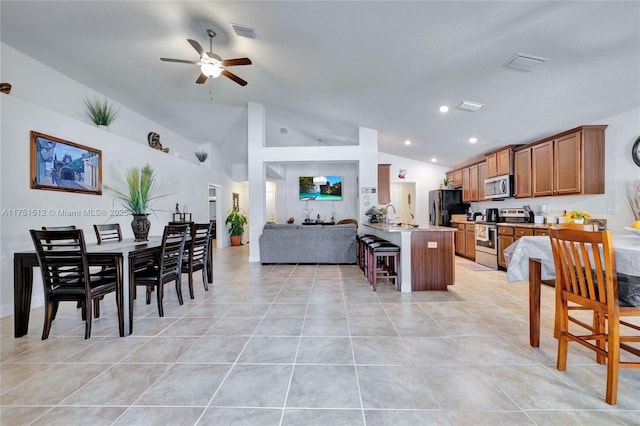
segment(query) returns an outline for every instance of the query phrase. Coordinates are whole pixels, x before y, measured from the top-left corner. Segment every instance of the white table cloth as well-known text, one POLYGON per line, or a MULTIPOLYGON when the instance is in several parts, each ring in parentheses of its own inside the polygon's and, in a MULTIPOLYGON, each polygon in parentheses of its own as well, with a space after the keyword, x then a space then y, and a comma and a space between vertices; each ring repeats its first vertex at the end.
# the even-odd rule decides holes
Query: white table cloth
MULTIPOLYGON (((539 259, 542 264, 541 279, 546 280, 555 279, 555 269, 549 236, 526 236, 520 238, 504 250, 505 257, 507 264, 507 278, 508 282, 528 281, 529 277, 529 258, 539 259)), ((620 300, 635 306, 640 306, 640 237, 633 235, 614 235, 613 240, 619 286, 620 300)))

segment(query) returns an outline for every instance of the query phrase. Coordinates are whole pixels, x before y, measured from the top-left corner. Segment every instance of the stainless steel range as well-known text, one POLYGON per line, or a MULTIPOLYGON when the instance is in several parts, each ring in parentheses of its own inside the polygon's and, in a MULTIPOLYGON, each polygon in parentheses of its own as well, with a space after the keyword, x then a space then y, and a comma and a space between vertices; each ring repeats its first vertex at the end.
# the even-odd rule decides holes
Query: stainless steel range
POLYGON ((498 269, 497 256, 497 225, 493 222, 475 223, 475 262, 497 270, 498 269))

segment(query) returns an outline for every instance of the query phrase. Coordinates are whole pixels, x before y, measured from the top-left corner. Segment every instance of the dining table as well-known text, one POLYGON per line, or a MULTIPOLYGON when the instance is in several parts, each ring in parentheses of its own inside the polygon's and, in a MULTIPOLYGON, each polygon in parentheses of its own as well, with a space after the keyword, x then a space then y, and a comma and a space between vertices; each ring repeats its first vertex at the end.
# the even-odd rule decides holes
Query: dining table
MULTIPOLYGON (((556 273, 550 239, 548 236, 525 236, 520 238, 504 250, 505 259, 507 264, 507 281, 511 283, 529 280, 529 288, 530 346, 539 348, 540 329, 540 296, 542 283, 555 283, 556 273)), ((620 303, 630 306, 640 306, 640 237, 635 235, 621 235, 613 234, 613 240, 614 252, 618 282, 620 303)))
MULTIPOLYGON (((102 266, 119 263, 123 266, 117 269, 123 273, 119 280, 121 298, 124 321, 119 326, 119 335, 123 337, 133 332, 133 291, 129 288, 133 280, 133 265, 145 260, 156 259, 161 251, 162 237, 157 237, 150 237, 148 241, 137 242, 132 239, 126 239, 119 241, 106 242, 101 244, 93 243, 86 244, 87 256, 90 266, 102 266)), ((21 337, 28 333, 33 285, 33 268, 39 268, 38 258, 35 250, 14 252, 14 337, 21 337)))

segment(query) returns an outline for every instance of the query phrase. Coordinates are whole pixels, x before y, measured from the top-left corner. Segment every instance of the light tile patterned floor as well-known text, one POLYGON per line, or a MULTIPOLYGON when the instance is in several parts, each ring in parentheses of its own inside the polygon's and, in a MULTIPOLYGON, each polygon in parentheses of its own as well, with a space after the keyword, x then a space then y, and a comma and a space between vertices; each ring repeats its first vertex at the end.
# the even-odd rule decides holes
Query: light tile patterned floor
POLYGON ((74 425, 89 424, 122 425, 369 425, 587 425, 640 425, 640 370, 620 370, 619 403, 611 407, 604 402, 606 368, 595 363, 590 351, 571 344, 567 372, 555 370, 556 342, 551 335, 553 289, 544 286, 541 349, 528 346, 527 283, 507 284, 504 271, 477 272, 459 266, 468 261, 457 258, 456 283, 448 292, 399 293, 383 281, 375 294, 357 267, 350 265, 261 265, 247 263, 248 247, 215 250, 215 282, 206 293, 197 277, 195 300, 190 300, 185 290, 185 305, 179 307, 172 285, 165 288, 165 318, 158 318, 156 306, 137 300, 133 336, 118 338, 112 298, 102 302, 102 318, 94 322, 92 338, 84 341, 80 314, 73 303, 63 304, 47 341, 40 341, 42 308, 33 310, 28 337, 13 339, 13 317, 1 319, 0 421, 1 425, 74 425))

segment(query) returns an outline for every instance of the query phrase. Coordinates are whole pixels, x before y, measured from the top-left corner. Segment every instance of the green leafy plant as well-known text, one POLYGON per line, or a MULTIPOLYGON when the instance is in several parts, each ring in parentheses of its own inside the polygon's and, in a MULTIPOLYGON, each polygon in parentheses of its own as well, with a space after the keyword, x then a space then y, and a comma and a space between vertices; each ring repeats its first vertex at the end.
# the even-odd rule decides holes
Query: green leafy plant
POLYGON ((153 195, 157 188, 156 184, 157 182, 155 173, 148 163, 142 167, 132 167, 128 169, 125 174, 125 187, 121 189, 113 188, 109 188, 116 193, 115 199, 120 201, 123 207, 132 214, 146 214, 151 210, 150 207, 153 201, 170 194, 157 195, 153 195))
POLYGON ((195 155, 197 158, 201 163, 205 161, 208 157, 208 153, 205 151, 200 150, 195 152, 195 155))
POLYGON ((100 125, 109 126, 114 121, 118 114, 119 110, 109 103, 107 99, 102 100, 96 99, 91 100, 87 98, 85 100, 85 104, 87 108, 87 114, 96 125, 100 125))
POLYGON ((243 235, 244 231, 244 227, 248 222, 247 217, 236 208, 233 208, 229 214, 226 219, 225 224, 229 225, 229 229, 228 229, 230 236, 239 236, 243 235))
POLYGON ((444 187, 448 187, 450 182, 448 178, 444 178, 446 179, 443 179, 442 183, 444 187))

